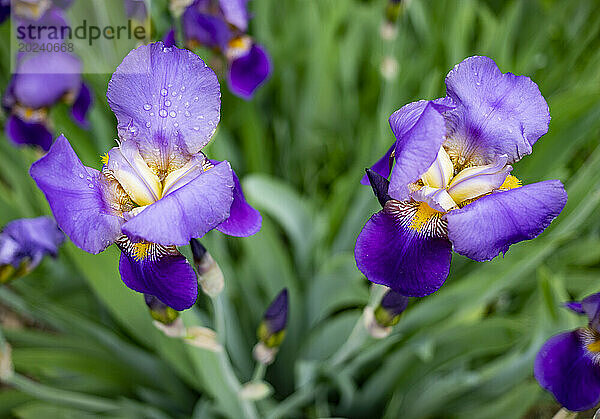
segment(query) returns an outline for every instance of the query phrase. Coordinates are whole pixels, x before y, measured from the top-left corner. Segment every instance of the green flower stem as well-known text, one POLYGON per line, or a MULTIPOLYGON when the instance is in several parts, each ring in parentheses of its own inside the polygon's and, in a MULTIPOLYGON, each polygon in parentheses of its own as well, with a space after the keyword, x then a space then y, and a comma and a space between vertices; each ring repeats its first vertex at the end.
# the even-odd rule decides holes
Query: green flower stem
POLYGON ((246 418, 251 419, 258 418, 258 414, 255 406, 253 402, 240 398, 241 384, 234 372, 228 355, 226 349, 226 327, 225 312, 223 298, 225 298, 223 292, 217 296, 211 299, 213 304, 215 327, 218 339, 223 348, 219 353, 219 361, 224 378, 232 393, 236 394, 237 398, 246 418))
MULTIPOLYGON (((331 358, 331 366, 334 367, 338 366, 343 363, 351 357, 363 346, 364 342, 368 339, 369 335, 364 325, 364 311, 358 319, 351 333, 345 342, 331 358)), ((368 307, 375 308, 380 302, 388 287, 372 284, 368 307)))
POLYGON ((267 366, 266 365, 259 362, 257 362, 255 368, 251 381, 262 381, 264 378, 266 371, 267 366))

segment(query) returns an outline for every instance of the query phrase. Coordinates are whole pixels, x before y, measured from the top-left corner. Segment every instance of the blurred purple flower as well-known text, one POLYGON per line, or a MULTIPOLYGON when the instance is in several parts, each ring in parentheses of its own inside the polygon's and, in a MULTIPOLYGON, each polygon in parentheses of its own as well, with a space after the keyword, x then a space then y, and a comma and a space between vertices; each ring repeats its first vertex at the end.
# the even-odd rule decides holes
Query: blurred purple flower
POLYGON ((250 99, 255 91, 268 77, 271 71, 271 65, 270 60, 264 48, 254 42, 252 38, 246 34, 248 26, 249 17, 247 9, 247 0, 221 0, 217 1, 205 0, 195 0, 184 12, 182 18, 183 31, 187 45, 191 48, 200 45, 217 50, 228 60, 228 74, 227 78, 230 89, 233 93, 245 99, 250 99))
POLYGON ((197 299, 197 282, 195 273, 184 256, 175 247, 188 244, 191 238, 200 237, 214 228, 230 235, 247 236, 258 232, 261 222, 260 214, 246 203, 228 162, 210 162, 201 151, 215 132, 220 116, 220 88, 214 73, 196 54, 158 42, 132 50, 116 70, 109 83, 107 95, 110 106, 118 120, 119 144, 104 155, 102 171, 83 166, 65 137, 59 137, 46 156, 32 165, 31 175, 45 194, 59 225, 76 245, 90 253, 99 253, 113 242, 122 250, 119 267, 124 284, 136 291, 155 296, 165 304, 177 310, 189 308, 197 299))
POLYGON ((81 61, 74 55, 64 52, 42 52, 38 53, 22 55, 18 61, 17 68, 2 99, 2 105, 9 116, 5 127, 6 135, 16 144, 23 144, 36 145, 47 151, 52 143, 51 124, 48 117, 49 109, 60 102, 65 102, 71 105, 71 113, 74 120, 82 127, 87 127, 86 115, 92 104, 92 97, 88 88, 82 81, 81 73, 82 67, 81 61), (41 68, 45 73, 39 73, 41 68))
POLYGON ((558 402, 570 411, 582 411, 595 407, 600 400, 600 292, 587 297, 578 304, 567 304, 566 306, 578 314, 586 315, 588 319, 588 326, 553 336, 543 345, 537 355, 534 366, 534 375, 541 386, 552 393, 558 402))
MULTIPOLYGON (((505 253, 511 244, 537 237, 563 209, 568 197, 560 181, 552 180, 524 186, 511 172, 513 164, 532 151, 532 145, 547 132, 550 118, 548 107, 536 84, 527 77, 501 73, 492 59, 477 56, 468 58, 456 66, 446 77, 447 97, 410 103, 390 116, 390 125, 396 137, 395 143, 371 169, 368 175, 384 209, 371 217, 358 236, 355 251, 357 265, 370 281, 387 286, 404 295, 419 297, 431 294, 441 287, 448 275, 452 250, 477 261, 491 260, 501 252, 505 253)), ((362 182, 368 184, 370 180, 366 176, 362 182)))
POLYGON ((135 19, 139 21, 144 21, 148 15, 148 11, 144 0, 124 0, 125 10, 127 17, 135 19))
POLYGON ((11 278, 17 270, 22 269, 24 273, 33 270, 41 261, 46 254, 56 257, 59 247, 64 240, 64 235, 58 228, 55 221, 48 216, 28 219, 19 219, 9 222, 0 233, 0 278, 2 283, 11 278))

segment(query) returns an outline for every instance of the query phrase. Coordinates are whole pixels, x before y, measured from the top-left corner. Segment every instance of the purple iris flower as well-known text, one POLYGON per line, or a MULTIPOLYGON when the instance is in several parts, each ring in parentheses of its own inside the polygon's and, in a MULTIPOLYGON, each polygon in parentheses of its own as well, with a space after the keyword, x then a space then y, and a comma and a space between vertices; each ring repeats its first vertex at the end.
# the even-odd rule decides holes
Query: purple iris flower
POLYGON ((10 15, 10 0, 0 0, 0 24, 4 22, 10 15))
POLYGON ((247 8, 247 0, 195 0, 185 11, 182 17, 183 30, 187 45, 191 48, 200 45, 217 50, 228 60, 228 73, 227 77, 230 89, 233 93, 245 99, 250 99, 255 91, 268 77, 271 71, 270 59, 263 47, 255 43, 251 37, 246 34, 248 26, 249 16, 247 8))
POLYGON ((567 308, 577 313, 588 316, 588 326, 553 336, 543 345, 537 355, 534 366, 534 375, 541 386, 552 393, 558 402, 570 411, 582 411, 592 408, 600 402, 600 292, 587 297, 580 302, 566 304, 567 308))
POLYGON ((510 173, 513 164, 532 151, 532 145, 547 132, 550 118, 547 104, 536 84, 527 77, 501 73, 494 61, 486 57, 475 56, 466 59, 455 67, 446 77, 447 94, 445 98, 410 103, 391 115, 390 124, 397 140, 383 157, 370 170, 371 185, 377 190, 383 210, 373 215, 359 234, 355 249, 357 266, 371 282, 385 285, 406 296, 420 297, 431 294, 441 287, 448 275, 452 250, 477 261, 491 260, 501 252, 505 253, 511 244, 537 237, 562 210, 568 197, 560 181, 552 180, 522 186, 520 181, 510 173))
POLYGON ((124 0, 125 10, 127 17, 135 19, 139 21, 144 21, 148 15, 148 11, 144 0, 124 0))
POLYGON ((60 136, 45 157, 33 164, 30 173, 48 200, 59 226, 78 247, 90 253, 98 253, 114 242, 122 251, 119 267, 122 279, 132 290, 155 296, 165 304, 177 310, 183 310, 193 305, 197 297, 197 279, 192 267, 175 246, 188 244, 191 238, 200 237, 213 228, 230 235, 246 236, 256 233, 262 224, 260 214, 245 201, 239 183, 228 162, 209 161, 201 150, 213 136, 220 118, 220 88, 215 74, 199 57, 187 50, 164 46, 161 41, 132 50, 116 70, 109 83, 107 97, 118 122, 119 144, 102 157, 102 171, 83 166, 65 136, 60 136))
POLYGON ((56 257, 59 247, 64 240, 64 234, 60 231, 52 218, 46 216, 29 219, 19 219, 9 222, 0 233, 0 283, 14 277, 13 275, 17 270, 22 269, 26 272, 33 270, 41 261, 46 254, 56 257))
POLYGON ((25 54, 19 58, 16 72, 13 76, 2 99, 3 107, 9 116, 5 126, 6 136, 16 144, 21 145, 27 144, 39 146, 47 152, 52 143, 51 122, 48 117, 49 109, 54 105, 62 101, 71 105, 71 115, 76 123, 85 128, 87 124, 86 115, 92 104, 92 97, 89 89, 82 81, 81 73, 82 67, 81 61, 75 55, 64 52, 42 52, 33 54, 25 54), (44 73, 40 73, 38 69, 44 69, 44 73))

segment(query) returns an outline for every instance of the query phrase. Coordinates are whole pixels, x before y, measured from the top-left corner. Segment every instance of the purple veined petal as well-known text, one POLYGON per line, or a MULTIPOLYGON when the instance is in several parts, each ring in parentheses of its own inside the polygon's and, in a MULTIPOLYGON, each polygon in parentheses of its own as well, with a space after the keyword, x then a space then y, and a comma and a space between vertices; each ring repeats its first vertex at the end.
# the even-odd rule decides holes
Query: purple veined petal
POLYGON ((408 185, 418 180, 436 160, 438 153, 445 139, 446 130, 445 123, 442 113, 452 107, 451 103, 439 101, 420 101, 408 104, 392 114, 389 119, 390 125, 397 139, 395 150, 395 164, 391 172, 389 193, 392 198, 402 201, 407 199, 410 192, 408 185))
MULTIPOLYGON (((370 169, 374 171, 386 179, 389 178, 393 163, 391 156, 396 146, 395 142, 388 150, 370 169)), ((367 175, 365 174, 361 180, 361 185, 370 185, 370 183, 367 175)))
POLYGON ((575 331, 567 332, 554 336, 544 343, 537 355, 534 365, 534 375, 541 387, 551 392, 559 403, 569 410, 574 411, 580 411, 592 408, 600 401, 600 369, 587 352, 577 330, 575 331))
POLYGON ((91 107, 93 102, 93 98, 90 90, 85 83, 81 83, 81 88, 80 86, 79 92, 72 106, 71 110, 71 114, 73 118, 81 127, 86 128, 90 125, 89 124, 86 118, 88 112, 91 107))
POLYGON ((447 114, 449 125, 449 138, 445 145, 449 148, 451 155, 456 157, 460 166, 469 162, 479 165, 490 163, 496 155, 508 154, 510 163, 520 160, 523 156, 531 153, 533 144, 547 132, 550 119, 548 106, 537 85, 529 77, 515 75, 511 73, 502 74, 493 60, 487 57, 476 56, 465 59, 451 70, 446 78, 447 94, 457 104, 457 108, 447 114))
POLYGON ((406 296, 421 297, 431 294, 439 289, 445 281, 449 272, 451 256, 451 244, 446 238, 437 236, 426 230, 433 225, 425 215, 415 216, 419 204, 389 201, 383 210, 373 215, 363 228, 358 237, 355 248, 355 257, 358 268, 371 282, 384 285, 406 296))
POLYGON ((191 238, 198 238, 217 226, 229 217, 230 209, 232 205, 234 184, 229 163, 225 161, 201 174, 184 186, 165 196, 158 201, 150 205, 123 225, 123 232, 132 238, 165 245, 187 245, 191 238))
MULTIPOLYGON (((152 44, 141 46, 129 53, 114 73, 108 85, 107 97, 110 106, 117 118, 120 138, 136 140, 144 159, 151 159, 158 149, 162 157, 159 163, 165 166, 176 146, 190 154, 196 154, 209 142, 215 131, 220 118, 220 88, 215 73, 196 55, 190 51, 173 47, 165 47, 161 41, 152 44)), ((166 171, 166 166, 158 169, 166 171)))
POLYGON ((248 0, 219 0, 220 7, 227 22, 236 27, 242 32, 246 32, 248 25, 249 15, 248 17, 247 4, 248 0))
POLYGON ((230 64, 228 78, 230 90, 236 95, 247 100, 253 96, 254 92, 268 77, 271 71, 270 59, 263 47, 253 44, 248 53, 239 57, 234 59, 230 64))
POLYGON ((82 65, 80 60, 75 56, 68 53, 40 53, 33 55, 28 54, 19 62, 12 86, 14 97, 21 105, 35 109, 53 105, 63 98, 68 93, 78 91, 81 84, 81 75, 82 65))
MULTIPOLYGON (((233 198, 229 217, 222 223, 216 227, 217 230, 228 235, 238 237, 248 237, 260 231, 262 222, 261 214, 246 201, 240 182, 234 171, 232 171, 233 179, 234 183, 233 198)), ((216 165, 221 162, 211 160, 212 163, 216 165)))
POLYGON ((101 252, 121 235, 121 226, 123 219, 115 214, 106 200, 104 179, 102 174, 96 170, 82 165, 66 138, 62 134, 55 142, 46 155, 32 165, 30 174, 44 194, 49 203, 58 225, 76 245, 87 252, 95 254, 101 252))
MULTIPOLYGON (((175 249, 171 249, 168 254, 163 254, 155 258, 150 257, 140 258, 133 254, 128 254, 127 250, 122 249, 119 265, 119 269, 123 282, 134 291, 155 296, 165 304, 178 311, 184 310, 191 307, 196 301, 198 294, 196 275, 186 258, 175 249)), ((151 243, 147 246, 157 246, 151 243)))
POLYGON ((163 43, 164 43, 166 47, 171 47, 176 46, 176 36, 174 28, 171 28, 165 35, 163 39, 163 43))
POLYGON ((183 34, 187 43, 195 44, 199 44, 209 48, 218 48, 222 50, 226 49, 227 44, 233 35, 226 21, 221 17, 211 15, 203 11, 199 7, 189 6, 182 15, 182 20, 183 34))
POLYGON ((491 260, 501 252, 505 254, 510 245, 525 240, 533 239, 543 232, 550 224, 553 219, 559 215, 566 203, 567 195, 561 182, 557 180, 548 180, 484 196, 460 209, 455 210, 445 214, 448 222, 448 236, 453 245, 456 252, 475 260, 482 261, 491 260))
POLYGON ((15 115, 10 115, 6 123, 5 131, 8 138, 18 145, 36 145, 40 147, 45 151, 49 150, 52 144, 52 135, 48 129, 44 124, 35 122, 28 122, 23 120, 15 115))

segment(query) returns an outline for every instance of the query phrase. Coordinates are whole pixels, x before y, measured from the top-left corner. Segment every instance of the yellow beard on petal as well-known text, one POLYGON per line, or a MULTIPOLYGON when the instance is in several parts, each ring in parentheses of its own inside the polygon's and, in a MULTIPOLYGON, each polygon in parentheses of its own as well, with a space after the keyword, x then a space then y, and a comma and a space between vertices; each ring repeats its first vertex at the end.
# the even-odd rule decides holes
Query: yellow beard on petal
POLYGON ((591 352, 600 352, 600 341, 596 341, 587 345, 587 349, 591 352))
POLYGON ((503 183, 500 187, 499 189, 501 189, 508 190, 517 188, 522 186, 522 182, 515 176, 511 175, 508 175, 503 183))
POLYGON ((427 203, 423 202, 419 202, 418 206, 411 223, 409 227, 419 232, 421 232, 426 225, 427 225, 431 218, 439 216, 441 213, 430 207, 427 203))
POLYGON ((151 248, 152 243, 148 242, 138 242, 140 243, 135 243, 132 245, 133 249, 132 251, 132 255, 136 262, 142 261, 146 259, 148 257, 150 248, 151 248))

